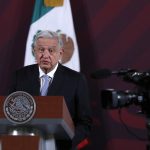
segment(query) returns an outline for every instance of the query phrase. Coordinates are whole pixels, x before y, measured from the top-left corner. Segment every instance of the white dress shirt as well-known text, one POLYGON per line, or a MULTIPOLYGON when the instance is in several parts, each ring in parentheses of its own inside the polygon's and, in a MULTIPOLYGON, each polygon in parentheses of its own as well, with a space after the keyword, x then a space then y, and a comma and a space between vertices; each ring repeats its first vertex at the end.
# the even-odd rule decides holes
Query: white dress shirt
MULTIPOLYGON (((50 84, 51 84, 55 73, 58 67, 58 63, 53 70, 47 73, 47 74, 50 78, 49 77, 50 84)), ((42 77, 44 74, 45 76, 45 74, 39 66, 39 72, 40 86, 40 91, 43 85, 44 85, 44 81, 42 77)))

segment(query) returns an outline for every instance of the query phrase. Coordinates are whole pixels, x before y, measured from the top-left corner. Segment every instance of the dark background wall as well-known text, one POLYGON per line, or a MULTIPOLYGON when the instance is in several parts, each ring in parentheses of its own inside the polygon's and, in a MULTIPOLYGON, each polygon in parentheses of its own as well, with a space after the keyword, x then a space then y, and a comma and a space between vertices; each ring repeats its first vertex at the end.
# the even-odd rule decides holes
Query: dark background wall
MULTIPOLYGON (((121 111, 121 117, 126 126, 121 121, 118 113, 118 109, 112 110, 106 110, 102 108, 101 103, 100 93, 102 89, 111 88, 118 90, 124 90, 128 89, 134 92, 135 85, 123 81, 121 77, 113 76, 105 79, 95 80, 90 77, 91 73, 100 68, 108 68, 112 70, 116 70, 122 68, 133 68, 141 71, 145 71, 150 69, 149 59, 150 55, 150 0, 75 0, 71 0, 72 11, 79 49, 81 66, 81 70, 87 77, 91 95, 91 104, 93 112, 93 118, 94 122, 93 129, 90 139, 90 145, 85 149, 92 150, 130 150, 134 149, 139 150, 146 150, 146 141, 143 140, 147 138, 147 132, 146 123, 148 119, 145 114, 141 115, 137 114, 138 110, 142 107, 132 105, 128 108, 123 108, 121 111)), ((8 85, 12 72, 23 65, 26 41, 34 5, 34 0, 27 1, 21 0, 9 0, 5 1, 0 1, 0 47, 0 95, 6 95, 8 87, 8 85)))

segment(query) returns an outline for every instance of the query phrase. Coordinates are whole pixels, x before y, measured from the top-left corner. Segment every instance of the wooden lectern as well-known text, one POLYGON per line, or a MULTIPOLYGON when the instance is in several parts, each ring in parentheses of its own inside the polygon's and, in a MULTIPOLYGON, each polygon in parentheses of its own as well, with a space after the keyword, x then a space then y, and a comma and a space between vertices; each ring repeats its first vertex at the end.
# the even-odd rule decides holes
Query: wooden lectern
POLYGON ((19 125, 15 125, 8 120, 6 118, 3 111, 3 105, 6 97, 2 96, 0 96, 0 139, 1 145, 0 150, 43 150, 40 145, 41 139, 42 136, 42 140, 46 140, 47 137, 50 136, 54 137, 56 139, 60 139, 58 140, 65 139, 72 139, 74 135, 74 126, 70 114, 68 110, 63 96, 38 96, 32 97, 35 99, 36 105, 36 111, 34 116, 32 120, 31 120, 27 123, 20 126, 19 125), (16 129, 21 131, 21 134, 15 136, 10 132, 15 131, 11 129, 16 129))

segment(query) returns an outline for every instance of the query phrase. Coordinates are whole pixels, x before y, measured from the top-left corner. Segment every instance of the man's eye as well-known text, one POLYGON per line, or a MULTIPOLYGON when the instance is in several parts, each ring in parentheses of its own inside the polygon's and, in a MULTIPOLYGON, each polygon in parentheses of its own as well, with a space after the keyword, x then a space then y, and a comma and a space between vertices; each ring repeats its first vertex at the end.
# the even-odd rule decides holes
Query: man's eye
POLYGON ((44 52, 44 48, 39 48, 39 52, 44 52))
POLYGON ((53 53, 55 50, 56 49, 50 48, 47 50, 51 53, 53 53))

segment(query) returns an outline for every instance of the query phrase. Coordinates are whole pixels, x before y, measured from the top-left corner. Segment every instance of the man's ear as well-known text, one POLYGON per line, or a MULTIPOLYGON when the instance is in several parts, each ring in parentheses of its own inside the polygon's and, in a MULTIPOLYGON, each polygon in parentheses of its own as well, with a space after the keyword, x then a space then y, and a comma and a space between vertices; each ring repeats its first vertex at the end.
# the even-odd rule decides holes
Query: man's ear
POLYGON ((64 52, 64 48, 61 48, 60 51, 61 58, 62 57, 64 52))
POLYGON ((62 53, 64 53, 64 48, 61 49, 62 53))

